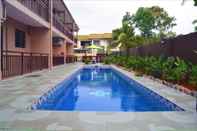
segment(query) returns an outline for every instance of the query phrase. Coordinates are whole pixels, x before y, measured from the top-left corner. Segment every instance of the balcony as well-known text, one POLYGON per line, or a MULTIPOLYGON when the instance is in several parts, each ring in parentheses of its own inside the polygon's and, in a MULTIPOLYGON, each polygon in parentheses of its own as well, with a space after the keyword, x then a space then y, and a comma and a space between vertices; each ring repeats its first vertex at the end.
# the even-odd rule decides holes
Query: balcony
POLYGON ((49 0, 16 0, 26 7, 38 15, 42 18, 47 21, 49 21, 49 0))
POLYGON ((54 26, 65 35, 68 37, 69 37, 69 39, 73 40, 73 32, 68 28, 66 24, 65 24, 60 20, 61 19, 57 17, 59 16, 54 15, 53 18, 53 26, 54 26))

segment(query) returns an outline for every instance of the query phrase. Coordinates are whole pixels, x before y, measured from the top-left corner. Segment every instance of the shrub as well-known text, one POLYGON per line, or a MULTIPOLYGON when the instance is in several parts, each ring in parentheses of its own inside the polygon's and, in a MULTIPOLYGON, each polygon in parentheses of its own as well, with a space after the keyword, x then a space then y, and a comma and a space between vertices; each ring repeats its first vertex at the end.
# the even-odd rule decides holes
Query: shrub
POLYGON ((197 90, 197 65, 194 65, 192 68, 191 73, 189 79, 189 83, 194 86, 195 86, 197 90))
POLYGON ((170 57, 172 58, 168 58, 166 62, 164 62, 164 75, 163 73, 164 79, 168 80, 172 82, 176 82, 180 83, 182 80, 186 79, 186 77, 188 70, 188 66, 185 61, 178 58, 174 58, 170 57))
POLYGON ((84 61, 85 64, 89 64, 91 62, 90 59, 86 58, 84 61))
POLYGON ((197 65, 190 66, 192 67, 190 70, 189 65, 191 64, 189 64, 177 57, 178 58, 170 57, 167 58, 163 57, 152 57, 154 56, 149 57, 131 56, 128 57, 124 56, 109 56, 105 59, 105 63, 108 64, 116 64, 127 68, 136 71, 136 75, 140 76, 143 74, 145 74, 153 76, 157 78, 159 78, 175 83, 187 83, 189 79, 189 83, 197 87, 197 65))
POLYGON ((104 60, 104 64, 111 64, 112 60, 111 62, 111 57, 106 57, 104 60))

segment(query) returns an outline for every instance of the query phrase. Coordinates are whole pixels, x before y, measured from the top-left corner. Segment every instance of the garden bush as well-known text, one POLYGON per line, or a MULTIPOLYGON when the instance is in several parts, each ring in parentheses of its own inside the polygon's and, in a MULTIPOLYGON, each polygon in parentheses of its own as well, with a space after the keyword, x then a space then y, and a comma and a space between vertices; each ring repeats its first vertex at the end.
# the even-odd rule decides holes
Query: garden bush
POLYGON ((144 74, 154 76, 154 77, 169 81, 170 82, 181 84, 182 83, 188 83, 194 85, 196 88, 197 84, 197 65, 192 65, 188 63, 181 59, 177 57, 176 58, 172 57, 164 58, 166 57, 152 57, 154 56, 149 57, 131 56, 128 57, 124 56, 109 56, 105 59, 104 63, 107 64, 116 64, 127 68, 136 71, 136 74, 144 74))
POLYGON ((189 79, 189 83, 195 87, 197 90, 197 65, 196 65, 192 66, 192 68, 191 73, 189 79))

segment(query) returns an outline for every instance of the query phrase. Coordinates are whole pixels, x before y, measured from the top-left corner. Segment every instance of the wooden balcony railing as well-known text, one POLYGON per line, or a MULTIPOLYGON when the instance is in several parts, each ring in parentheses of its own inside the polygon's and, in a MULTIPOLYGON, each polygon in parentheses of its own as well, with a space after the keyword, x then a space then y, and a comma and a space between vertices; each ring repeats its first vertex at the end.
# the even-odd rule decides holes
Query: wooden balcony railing
POLYGON ((54 26, 60 31, 72 40, 73 40, 73 34, 71 30, 69 30, 69 29, 66 24, 65 24, 59 20, 58 16, 54 15, 53 18, 53 26, 54 26))
POLYGON ((44 19, 44 20, 49 21, 49 0, 16 0, 18 1, 26 7, 38 15, 44 19))
POLYGON ((48 68, 48 54, 40 53, 23 52, 11 51, 3 51, 2 54, 2 77, 5 78, 13 76, 21 75, 23 74, 32 72, 37 70, 41 70, 47 68, 48 68))

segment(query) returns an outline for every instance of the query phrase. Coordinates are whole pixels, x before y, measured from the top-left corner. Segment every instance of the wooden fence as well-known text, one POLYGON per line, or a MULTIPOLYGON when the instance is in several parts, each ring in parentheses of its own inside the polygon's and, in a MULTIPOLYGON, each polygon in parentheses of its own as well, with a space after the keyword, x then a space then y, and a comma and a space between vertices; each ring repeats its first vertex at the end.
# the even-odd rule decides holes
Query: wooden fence
POLYGON ((196 33, 192 33, 187 35, 182 35, 175 38, 164 40, 159 43, 152 44, 138 47, 129 49, 129 53, 130 55, 147 56, 161 56, 161 55, 169 57, 169 56, 178 57, 179 57, 187 61, 197 64, 197 31, 196 33))

